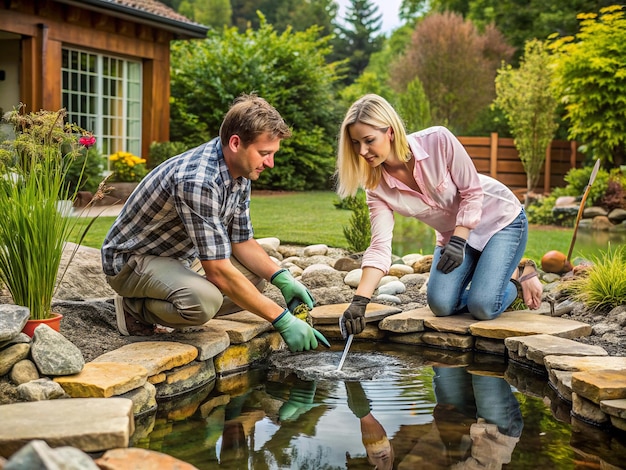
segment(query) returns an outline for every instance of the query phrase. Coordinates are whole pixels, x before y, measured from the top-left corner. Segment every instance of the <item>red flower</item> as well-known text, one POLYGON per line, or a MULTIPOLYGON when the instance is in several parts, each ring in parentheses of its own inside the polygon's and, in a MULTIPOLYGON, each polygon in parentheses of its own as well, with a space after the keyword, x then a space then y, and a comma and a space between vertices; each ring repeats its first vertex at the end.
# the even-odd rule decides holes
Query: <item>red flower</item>
POLYGON ((79 142, 82 145, 87 148, 91 147, 92 146, 96 143, 96 139, 94 135, 89 136, 85 135, 85 136, 80 137, 79 142))

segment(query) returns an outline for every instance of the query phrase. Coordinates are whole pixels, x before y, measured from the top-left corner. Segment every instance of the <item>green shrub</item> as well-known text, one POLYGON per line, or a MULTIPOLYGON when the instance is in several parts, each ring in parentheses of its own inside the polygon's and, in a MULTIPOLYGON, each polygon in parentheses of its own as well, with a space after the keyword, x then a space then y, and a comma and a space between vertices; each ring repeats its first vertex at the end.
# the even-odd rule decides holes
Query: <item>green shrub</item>
POLYGON ((78 191, 88 191, 92 193, 96 192, 103 177, 103 159, 100 151, 94 146, 87 149, 83 149, 77 154, 67 170, 65 176, 65 180, 69 187, 71 193, 78 191))
POLYGON ((332 51, 329 37, 320 37, 320 27, 315 26, 303 31, 286 30, 280 33, 263 18, 259 27, 240 32, 235 28, 228 28, 221 31, 210 31, 206 38, 200 41, 173 41, 171 53, 171 139, 185 142, 191 146, 200 144, 218 135, 223 116, 235 98, 243 93, 255 92, 275 107, 292 129, 292 137, 283 141, 273 169, 263 173, 254 185, 255 189, 264 189, 296 191, 317 189, 326 190, 331 188, 331 181, 335 166, 335 150, 337 130, 341 121, 343 111, 336 96, 336 82, 339 77, 338 65, 327 60, 332 51))
POLYGON ((357 195, 348 202, 349 208, 353 213, 348 222, 349 225, 343 227, 343 232, 350 249, 356 252, 362 252, 368 247, 371 239, 371 229, 369 215, 369 210, 365 198, 365 193, 357 193, 357 195))
MULTIPOLYGON (((568 195, 575 196, 582 196, 589 181, 593 167, 591 166, 586 166, 582 168, 571 168, 563 178, 567 184, 566 189, 568 195)), ((590 205, 596 205, 606 192, 608 186, 609 174, 606 170, 600 168, 594 181, 589 191, 587 202, 590 205)))
POLYGON ((626 270, 626 256, 623 245, 614 250, 609 246, 608 250, 594 260, 594 265, 588 272, 588 276, 569 282, 567 288, 572 292, 575 299, 582 302, 591 310, 607 311, 615 307, 626 304, 626 270))
POLYGON ((164 142, 152 142, 149 148, 149 154, 147 164, 148 170, 151 170, 163 162, 172 157, 180 154, 186 151, 190 147, 183 142, 175 141, 166 141, 164 142))
POLYGON ((355 196, 348 196, 342 199, 340 198, 335 201, 334 205, 337 209, 344 210, 353 210, 360 205, 360 199, 364 199, 365 195, 364 191, 360 188, 355 196))

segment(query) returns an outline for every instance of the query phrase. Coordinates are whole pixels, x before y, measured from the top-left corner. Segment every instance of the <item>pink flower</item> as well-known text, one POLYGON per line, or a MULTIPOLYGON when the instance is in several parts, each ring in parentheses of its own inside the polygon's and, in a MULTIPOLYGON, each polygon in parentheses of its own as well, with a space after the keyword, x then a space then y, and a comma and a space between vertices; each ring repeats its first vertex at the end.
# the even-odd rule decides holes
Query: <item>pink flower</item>
POLYGON ((96 143, 96 137, 92 135, 88 136, 86 135, 79 138, 79 143, 85 147, 88 148, 92 146, 96 143))

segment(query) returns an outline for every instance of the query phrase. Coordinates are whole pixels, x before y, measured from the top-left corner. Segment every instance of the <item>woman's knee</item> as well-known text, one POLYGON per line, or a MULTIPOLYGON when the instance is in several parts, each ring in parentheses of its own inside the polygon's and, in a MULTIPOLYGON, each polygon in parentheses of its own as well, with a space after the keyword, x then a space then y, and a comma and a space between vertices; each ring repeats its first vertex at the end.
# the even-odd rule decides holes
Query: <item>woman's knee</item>
POLYGON ((435 316, 440 317, 449 316, 454 313, 454 309, 456 305, 456 298, 455 302, 451 302, 451 299, 449 295, 448 296, 444 295, 440 292, 435 293, 429 289, 427 293, 427 302, 429 307, 435 316))
POLYGON ((480 320, 490 320, 496 318, 501 314, 502 310, 501 305, 497 305, 497 303, 491 302, 487 303, 481 302, 474 302, 470 299, 468 299, 468 311, 475 319, 480 320))

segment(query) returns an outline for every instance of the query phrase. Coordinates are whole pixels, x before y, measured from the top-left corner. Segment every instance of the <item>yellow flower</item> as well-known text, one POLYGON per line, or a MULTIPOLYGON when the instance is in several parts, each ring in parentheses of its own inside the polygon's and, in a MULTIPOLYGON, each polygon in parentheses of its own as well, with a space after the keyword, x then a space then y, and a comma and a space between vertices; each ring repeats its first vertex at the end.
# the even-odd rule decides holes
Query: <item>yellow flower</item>
POLYGON ((124 182, 139 182, 147 173, 146 160, 131 153, 130 152, 120 151, 109 156, 109 160, 113 174, 111 181, 124 182))

